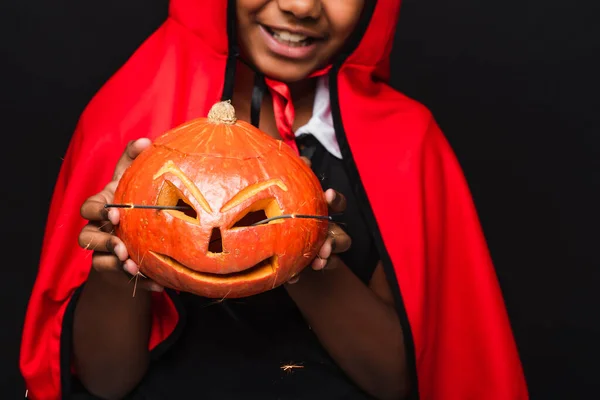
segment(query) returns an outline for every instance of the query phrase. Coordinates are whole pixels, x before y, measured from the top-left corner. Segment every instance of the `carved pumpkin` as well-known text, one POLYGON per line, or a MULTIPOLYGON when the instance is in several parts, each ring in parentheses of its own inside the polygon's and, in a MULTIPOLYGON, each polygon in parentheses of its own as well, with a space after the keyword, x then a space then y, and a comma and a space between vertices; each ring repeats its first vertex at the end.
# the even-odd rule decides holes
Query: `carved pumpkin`
POLYGON ((296 275, 309 264, 326 238, 328 221, 321 219, 283 218, 256 225, 259 221, 281 215, 297 214, 327 216, 328 209, 319 181, 310 168, 286 145, 245 122, 236 120, 234 108, 227 101, 214 105, 207 118, 199 118, 169 131, 154 141, 151 147, 142 152, 122 176, 115 194, 115 202, 125 204, 169 206, 190 206, 185 210, 130 208, 120 208, 120 223, 115 232, 125 243, 131 258, 140 266, 140 272, 163 286, 212 298, 232 298, 248 296, 275 288, 296 275))

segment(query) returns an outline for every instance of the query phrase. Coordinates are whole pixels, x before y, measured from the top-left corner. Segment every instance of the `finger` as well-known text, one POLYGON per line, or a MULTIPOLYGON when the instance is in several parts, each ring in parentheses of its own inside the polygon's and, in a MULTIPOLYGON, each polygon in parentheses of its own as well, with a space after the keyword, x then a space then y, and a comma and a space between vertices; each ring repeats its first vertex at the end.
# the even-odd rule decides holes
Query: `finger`
POLYGON ((96 271, 104 273, 109 272, 118 272, 122 271, 122 261, 118 259, 115 255, 107 252, 94 252, 92 256, 92 266, 96 271))
POLYGON ((91 197, 85 201, 81 207, 80 211, 81 217, 87 220, 92 221, 109 221, 108 214, 109 210, 104 207, 106 203, 103 197, 99 194, 91 197))
POLYGON ((116 256, 119 260, 124 261, 128 259, 128 252, 125 245, 118 237, 108 233, 100 231, 97 227, 91 224, 87 224, 82 230, 79 236, 79 244, 83 249, 104 253, 111 253, 116 256))
POLYGON ((96 219, 89 220, 88 225, 90 225, 89 229, 95 227, 99 231, 105 232, 110 234, 114 233, 114 225, 109 217, 105 217, 110 214, 110 210, 103 211, 101 210, 98 212, 104 217, 100 220, 96 219))
POLYGON ((352 240, 348 234, 336 224, 331 224, 330 227, 327 238, 317 254, 317 258, 313 262, 313 267, 317 269, 325 268, 327 264, 326 260, 330 259, 331 255, 342 253, 348 250, 351 246, 352 240))
POLYGON ((345 211, 346 207, 346 199, 344 195, 332 189, 328 189, 325 193, 326 200, 329 206, 330 211, 336 213, 340 213, 345 211))
MULTIPOLYGON (((103 191, 99 193, 100 197, 105 201, 104 206, 109 203, 113 203, 114 199, 114 195, 116 190, 118 186, 119 181, 114 180, 107 184, 103 191)), ((107 217, 114 225, 118 224, 119 218, 119 213, 117 209, 109 208, 106 212, 108 213, 107 217)))
POLYGON ((325 260, 320 265, 319 262, 319 258, 316 258, 313 262, 313 270, 318 271, 330 271, 335 269, 339 267, 340 265, 341 260, 338 256, 334 255, 331 256, 331 257, 325 260), (314 266, 316 265, 317 267, 314 266))
POLYGON ((313 270, 318 271, 322 270, 326 268, 329 260, 326 258, 321 257, 318 253, 317 255, 313 261, 312 260, 311 266, 313 270))
MULTIPOLYGON (((124 263, 119 260, 114 256, 108 253, 94 252, 92 264, 95 271, 105 274, 110 274, 127 272, 129 276, 129 282, 136 285, 136 290, 141 289, 151 291, 160 292, 164 290, 164 287, 151 280, 146 278, 143 274, 138 274, 139 269, 131 259, 129 259, 124 263), (134 279, 137 282, 133 283, 134 279)), ((118 282, 123 282, 119 276, 118 282)))
POLYGON ((114 172, 113 179, 114 181, 118 181, 121 177, 124 172, 138 155, 149 146, 151 143, 150 139, 145 138, 141 138, 134 141, 129 142, 124 152, 118 162, 114 172))
POLYGON ((303 156, 299 157, 303 160, 308 167, 311 167, 312 163, 307 157, 303 156))
POLYGON ((95 195, 88 198, 81 206, 80 213, 83 218, 92 221, 107 221, 116 226, 119 222, 120 216, 119 210, 112 208, 106 208, 106 204, 112 202, 114 197, 114 192, 118 182, 114 181, 106 186, 104 190, 95 195))
POLYGON ((110 220, 106 220, 108 221, 96 221, 90 222, 90 225, 96 226, 98 230, 106 233, 113 234, 114 232, 114 226, 110 220))
POLYGON ((331 251, 329 256, 332 254, 337 254, 345 252, 349 250, 352 244, 352 239, 339 225, 335 224, 330 224, 330 229, 328 232, 328 238, 325 242, 329 244, 331 251))
POLYGON ((80 213, 83 218, 87 220, 101 223, 103 222, 108 223, 114 226, 118 224, 120 219, 120 213, 118 209, 114 208, 106 208, 107 201, 103 195, 99 194, 89 198, 81 207, 80 213))
POLYGON ((107 185, 102 191, 88 198, 82 205, 80 209, 80 213, 83 218, 92 221, 105 221, 109 220, 109 210, 105 208, 105 204, 112 202, 117 183, 115 180, 107 185))
POLYGON ((140 273, 138 265, 132 260, 128 258, 123 265, 123 270, 133 277, 133 279, 137 279, 137 285, 143 289, 156 292, 160 292, 164 290, 164 287, 153 281, 140 273))
POLYGON ((139 266, 131 259, 127 259, 124 263, 123 265, 123 269, 129 274, 133 276, 134 275, 138 274, 139 270, 139 266))
POLYGON ((115 192, 118 185, 118 181, 117 180, 113 180, 106 185, 102 193, 108 198, 106 198, 107 202, 108 202, 112 201, 112 197, 113 197, 115 192), (105 195, 109 194, 109 196, 105 195))
POLYGON ((118 209, 112 208, 110 209, 108 209, 108 218, 112 225, 116 225, 119 223, 120 217, 120 213, 118 209))

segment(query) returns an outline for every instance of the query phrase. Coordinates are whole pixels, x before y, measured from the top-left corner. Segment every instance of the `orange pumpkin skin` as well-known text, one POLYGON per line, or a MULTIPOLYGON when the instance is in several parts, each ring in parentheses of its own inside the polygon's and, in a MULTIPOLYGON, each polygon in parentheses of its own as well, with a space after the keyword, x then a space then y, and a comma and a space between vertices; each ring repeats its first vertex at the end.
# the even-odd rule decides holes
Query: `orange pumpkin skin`
POLYGON ((130 256, 140 267, 140 272, 163 286, 211 298, 237 298, 257 294, 277 287, 296 275, 310 263, 326 239, 329 221, 314 219, 280 219, 256 226, 248 226, 253 222, 278 215, 299 214, 326 216, 329 210, 319 181, 310 168, 286 145, 243 121, 236 121, 232 106, 227 103, 217 103, 207 118, 199 118, 165 133, 137 157, 123 175, 115 192, 114 202, 124 204, 173 206, 185 203, 192 207, 194 211, 165 210, 130 208, 120 209, 120 221, 115 232, 126 245, 130 256))

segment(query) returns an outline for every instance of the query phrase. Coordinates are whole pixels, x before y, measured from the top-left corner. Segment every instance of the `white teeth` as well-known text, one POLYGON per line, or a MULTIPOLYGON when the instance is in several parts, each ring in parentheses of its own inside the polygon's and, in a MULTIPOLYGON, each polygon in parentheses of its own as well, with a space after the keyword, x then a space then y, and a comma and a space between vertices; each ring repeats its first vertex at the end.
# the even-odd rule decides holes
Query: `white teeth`
POLYGON ((287 31, 277 30, 273 30, 274 36, 279 39, 283 41, 293 42, 294 43, 298 43, 306 40, 308 37, 304 35, 292 33, 287 31))

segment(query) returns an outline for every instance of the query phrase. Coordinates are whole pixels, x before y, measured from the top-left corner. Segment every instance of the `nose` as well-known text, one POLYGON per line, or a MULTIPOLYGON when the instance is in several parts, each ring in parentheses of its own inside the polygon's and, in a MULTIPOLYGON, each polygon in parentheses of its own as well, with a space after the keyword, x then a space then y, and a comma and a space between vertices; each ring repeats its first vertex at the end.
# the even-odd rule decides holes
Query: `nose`
POLYGON ((317 19, 321 16, 322 8, 321 0, 278 0, 279 8, 284 12, 292 15, 298 19, 317 19))

